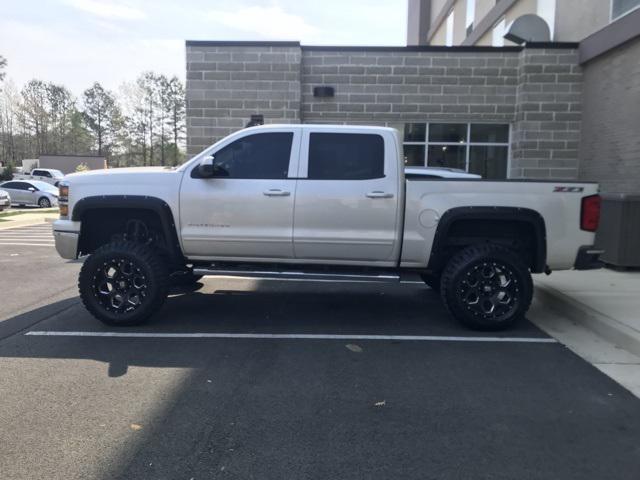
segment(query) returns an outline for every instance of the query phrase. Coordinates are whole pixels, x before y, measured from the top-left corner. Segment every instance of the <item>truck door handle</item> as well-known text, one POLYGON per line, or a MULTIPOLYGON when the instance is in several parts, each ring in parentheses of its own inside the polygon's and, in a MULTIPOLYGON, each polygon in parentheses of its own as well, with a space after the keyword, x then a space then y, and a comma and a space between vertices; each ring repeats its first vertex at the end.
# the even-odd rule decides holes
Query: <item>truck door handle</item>
POLYGON ((388 193, 380 191, 373 191, 366 194, 366 197, 371 198, 393 198, 393 193, 388 193))
POLYGON ((278 189, 270 189, 265 191, 262 193, 266 196, 274 197, 279 196, 289 196, 290 192, 289 191, 285 191, 278 189))

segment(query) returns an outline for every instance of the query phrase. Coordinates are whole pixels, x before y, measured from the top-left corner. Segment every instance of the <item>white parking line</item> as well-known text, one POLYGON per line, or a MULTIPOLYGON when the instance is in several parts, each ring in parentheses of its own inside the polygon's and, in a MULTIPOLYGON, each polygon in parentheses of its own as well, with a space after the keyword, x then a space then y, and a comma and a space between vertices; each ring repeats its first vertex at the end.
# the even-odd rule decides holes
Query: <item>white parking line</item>
POLYGON ((429 341, 452 342, 487 342, 510 343, 558 343, 554 338, 518 337, 482 337, 448 336, 398 335, 351 335, 329 334, 279 334, 257 333, 179 333, 113 332, 65 331, 29 331, 24 335, 32 336, 79 337, 105 337, 128 338, 213 338, 236 339, 294 339, 317 340, 374 340, 397 341, 429 341))

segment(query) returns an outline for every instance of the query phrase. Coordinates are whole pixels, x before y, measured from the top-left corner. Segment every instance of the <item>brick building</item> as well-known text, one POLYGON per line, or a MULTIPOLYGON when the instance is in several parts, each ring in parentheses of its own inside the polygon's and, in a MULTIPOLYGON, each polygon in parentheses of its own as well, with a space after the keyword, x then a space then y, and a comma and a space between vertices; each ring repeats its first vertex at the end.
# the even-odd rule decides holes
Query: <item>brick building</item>
POLYGON ((248 123, 252 115, 263 115, 266 123, 338 123, 383 125, 396 127, 403 133, 406 165, 430 165, 463 168, 490 178, 545 178, 598 180, 609 191, 640 191, 640 135, 632 133, 640 123, 640 74, 640 10, 633 11, 580 42, 548 42, 496 47, 483 45, 413 45, 405 47, 337 47, 303 46, 296 42, 249 42, 187 41, 187 152, 192 155, 248 123))

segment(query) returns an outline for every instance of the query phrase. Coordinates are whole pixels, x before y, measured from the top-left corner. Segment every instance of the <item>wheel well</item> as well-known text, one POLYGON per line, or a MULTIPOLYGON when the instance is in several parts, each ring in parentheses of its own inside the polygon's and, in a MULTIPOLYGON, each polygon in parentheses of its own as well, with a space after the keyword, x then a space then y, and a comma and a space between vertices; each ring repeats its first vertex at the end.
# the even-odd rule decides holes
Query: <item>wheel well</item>
POLYGON ((128 240, 149 245, 156 249, 162 254, 174 258, 177 254, 171 238, 168 238, 166 227, 157 211, 149 209, 139 208, 96 208, 84 210, 80 218, 81 224, 81 230, 78 249, 80 255, 86 255, 91 253, 101 246, 114 241, 128 240))
POLYGON ((497 218, 477 216, 454 218, 450 219, 438 228, 428 267, 431 271, 440 272, 450 258, 463 248, 476 244, 489 243, 502 245, 516 252, 533 273, 539 273, 545 271, 546 261, 546 241, 544 229, 544 220, 538 214, 533 219, 519 214, 516 218, 497 218))

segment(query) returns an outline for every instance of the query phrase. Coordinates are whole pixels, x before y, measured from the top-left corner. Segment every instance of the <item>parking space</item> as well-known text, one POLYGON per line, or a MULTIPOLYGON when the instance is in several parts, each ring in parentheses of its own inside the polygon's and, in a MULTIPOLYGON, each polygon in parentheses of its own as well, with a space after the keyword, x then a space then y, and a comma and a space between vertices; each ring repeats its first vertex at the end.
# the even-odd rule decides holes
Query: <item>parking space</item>
MULTIPOLYGON (((470 332, 449 320, 434 292, 423 286, 226 279, 210 279, 190 291, 175 291, 161 312, 148 326, 123 329, 107 328, 88 315, 74 295, 30 311, 33 316, 48 308, 59 307, 57 312, 0 342, 0 389, 3 393, 3 408, 0 412, 0 444, 11 446, 0 453, 3 478, 24 478, 25 464, 32 478, 187 478, 445 478, 449 479, 492 478, 635 479, 640 463, 640 404, 632 395, 526 321, 501 335, 470 332)), ((41 247, 10 247, 37 253, 41 247)), ((75 272, 64 271, 71 282, 75 272)))
POLYGON ((54 247, 54 241, 51 224, 47 223, 43 223, 33 225, 8 228, 0 230, 0 248, 3 246, 13 246, 54 247))

